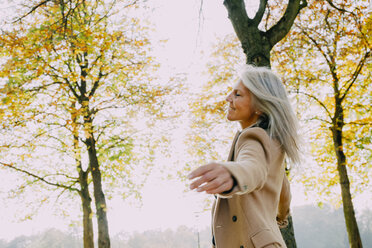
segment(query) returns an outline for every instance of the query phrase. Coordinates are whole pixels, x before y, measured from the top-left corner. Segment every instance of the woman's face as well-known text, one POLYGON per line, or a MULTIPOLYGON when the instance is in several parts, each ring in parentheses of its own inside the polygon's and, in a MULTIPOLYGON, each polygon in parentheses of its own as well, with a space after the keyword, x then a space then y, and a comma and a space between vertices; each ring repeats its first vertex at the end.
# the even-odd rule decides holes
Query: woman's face
POLYGON ((227 115, 227 119, 231 121, 239 121, 243 129, 255 123, 258 119, 259 115, 255 113, 255 109, 253 109, 252 105, 252 101, 251 92, 245 87, 241 81, 235 85, 232 92, 227 96, 226 100, 229 104, 228 112, 227 115))

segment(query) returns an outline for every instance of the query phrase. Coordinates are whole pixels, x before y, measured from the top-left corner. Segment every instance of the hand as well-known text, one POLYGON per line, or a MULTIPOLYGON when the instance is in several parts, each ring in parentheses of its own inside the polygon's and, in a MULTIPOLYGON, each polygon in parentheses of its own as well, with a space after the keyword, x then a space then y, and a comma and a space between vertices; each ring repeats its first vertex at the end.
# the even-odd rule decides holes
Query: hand
POLYGON ((195 180, 190 184, 190 190, 196 189, 199 193, 204 191, 209 194, 218 194, 230 190, 233 186, 233 180, 232 176, 228 170, 220 164, 216 163, 211 163, 201 166, 193 171, 188 175, 188 179, 193 180, 191 179, 199 178, 195 180))
POLYGON ((284 219, 283 220, 277 217, 276 219, 277 223, 277 225, 278 225, 280 229, 286 228, 288 226, 289 222, 288 218, 284 219))

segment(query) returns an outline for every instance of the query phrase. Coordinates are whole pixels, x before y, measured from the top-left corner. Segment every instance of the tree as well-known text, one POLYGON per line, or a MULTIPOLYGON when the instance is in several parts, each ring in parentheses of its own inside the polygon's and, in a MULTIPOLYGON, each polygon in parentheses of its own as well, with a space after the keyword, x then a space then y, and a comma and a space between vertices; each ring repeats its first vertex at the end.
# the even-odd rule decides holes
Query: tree
POLYGON ((258 9, 253 18, 249 18, 245 5, 244 0, 225 0, 224 4, 228 11, 228 15, 237 36, 241 44, 243 51, 246 56, 246 64, 254 64, 258 66, 270 66, 270 52, 274 45, 284 38, 291 28, 296 17, 302 8, 306 7, 307 3, 306 0, 289 0, 287 6, 281 5, 281 2, 270 1, 264 0, 260 0, 258 9), (285 9, 284 13, 280 17, 281 8, 285 9), (278 16, 280 20, 275 20, 278 16))
POLYGON ((93 182, 93 191, 98 227, 98 247, 110 247, 110 242, 107 217, 107 204, 103 187, 121 185, 119 192, 125 197, 132 195, 139 197, 135 182, 131 179, 131 172, 134 168, 150 164, 153 157, 153 144, 158 144, 154 136, 152 144, 138 146, 142 139, 150 139, 148 132, 138 130, 146 125, 144 117, 149 114, 155 117, 163 117, 162 108, 162 97, 169 92, 169 88, 159 85, 150 74, 157 66, 149 54, 150 46, 145 27, 140 25, 139 19, 131 16, 131 7, 136 7, 137 1, 69 1, 45 1, 38 5, 16 22, 10 30, 3 30, 0 39, 0 53, 4 62, 0 72, 1 81, 0 90, 2 105, 0 111, 1 134, 3 138, 0 151, 3 155, 2 168, 8 168, 30 176, 19 189, 18 194, 32 185, 39 187, 44 185, 58 188, 57 199, 66 192, 73 197, 76 193, 80 196, 83 212, 84 234, 84 247, 93 247, 92 213, 90 183, 93 182))
POLYGON ((350 178, 354 181, 354 192, 361 191, 367 188, 370 183, 368 172, 370 156, 371 126, 371 110, 368 98, 371 94, 370 77, 367 66, 371 56, 371 45, 367 30, 362 26, 367 17, 363 14, 368 5, 368 1, 362 1, 352 2, 340 0, 338 1, 311 1, 306 11, 302 14, 289 35, 275 50, 275 64, 278 70, 284 75, 294 92, 299 93, 300 100, 309 111, 303 111, 303 117, 318 124, 318 129, 315 130, 312 141, 315 158, 324 173, 317 173, 316 177, 311 178, 307 183, 324 193, 330 195, 334 185, 340 184, 345 221, 350 247, 362 247, 361 240, 353 206, 350 178))
MULTIPOLYGON (((279 11, 277 6, 281 6, 281 2, 270 1, 264 0, 260 0, 259 6, 253 18, 249 18, 245 5, 244 0, 224 0, 224 4, 227 9, 229 18, 233 26, 242 48, 245 55, 247 64, 254 64, 258 66, 266 66, 270 67, 270 53, 275 44, 276 44, 285 37, 291 28, 296 17, 302 8, 307 6, 306 0, 289 0, 282 17, 281 13, 277 14, 274 13, 279 11), (270 13, 273 9, 274 14, 270 13)), ((281 229, 283 237, 288 247, 296 247, 292 221, 290 216, 289 221, 290 223, 287 228, 281 229)))

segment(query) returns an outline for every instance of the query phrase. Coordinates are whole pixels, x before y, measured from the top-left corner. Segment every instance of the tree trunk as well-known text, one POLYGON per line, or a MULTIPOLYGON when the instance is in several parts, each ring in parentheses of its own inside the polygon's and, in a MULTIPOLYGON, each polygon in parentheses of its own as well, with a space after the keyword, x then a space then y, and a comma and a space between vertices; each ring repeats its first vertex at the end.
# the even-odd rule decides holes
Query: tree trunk
POLYGON ((79 175, 79 179, 80 189, 79 194, 81 199, 83 212, 83 244, 84 248, 94 248, 94 237, 92 217, 91 200, 89 189, 88 176, 88 171, 84 171, 82 167, 81 160, 81 155, 80 150, 81 148, 79 144, 79 135, 78 120, 76 106, 76 102, 71 103, 71 114, 73 138, 74 153, 77 171, 79 175))
POLYGON ((91 199, 88 186, 88 182, 87 178, 88 174, 89 173, 81 171, 80 174, 79 179, 81 187, 81 189, 80 196, 82 201, 83 215, 83 234, 84 248, 94 248, 94 240, 93 229, 92 214, 91 203, 91 199))
MULTIPOLYGON (((89 166, 93 181, 93 187, 96 210, 97 221, 98 229, 98 248, 110 248, 110 239, 108 227, 107 212, 107 207, 104 193, 102 187, 102 176, 100 171, 98 159, 96 149, 93 126, 93 120, 91 111, 89 109, 89 98, 85 96, 85 82, 82 81, 82 99, 80 99, 83 108, 84 120, 85 144, 87 148, 89 161, 89 166)), ((85 76, 85 71, 83 67, 82 71, 82 75, 85 76)))
POLYGON ((95 202, 97 214, 98 232, 98 248, 110 248, 110 240, 108 227, 107 214, 107 207, 104 193, 102 187, 102 178, 99 166, 99 164, 95 147, 95 141, 92 133, 90 133, 90 137, 86 141, 88 148, 89 161, 91 169, 92 179, 93 177, 93 183, 95 202))
POLYGON ((255 25, 254 20, 248 18, 245 8, 244 0, 225 0, 224 3, 228 11, 228 18, 230 19, 236 34, 240 40, 243 51, 246 56, 246 64, 253 64, 257 66, 270 66, 270 51, 272 47, 269 43, 269 40, 266 38, 265 33, 259 30, 257 25, 255 25))
POLYGON ((335 117, 333 120, 332 134, 333 134, 334 147, 337 159, 337 169, 339 173, 344 215, 346 227, 348 235, 349 245, 350 248, 362 248, 362 244, 360 235, 355 215, 350 189, 350 183, 348 177, 346 163, 346 157, 343 150, 342 131, 344 125, 343 116, 343 111, 342 106, 340 100, 336 98, 336 106, 335 117))
POLYGON ((284 38, 291 28, 296 17, 301 9, 307 6, 306 0, 290 0, 288 4, 285 12, 279 21, 267 31, 261 31, 258 27, 262 21, 267 5, 267 0, 260 0, 260 5, 258 10, 253 19, 249 18, 246 11, 244 0, 224 0, 224 4, 228 11, 228 16, 232 24, 236 34, 241 43, 243 51, 246 56, 246 63, 258 66, 270 66, 270 52, 274 45, 284 38))

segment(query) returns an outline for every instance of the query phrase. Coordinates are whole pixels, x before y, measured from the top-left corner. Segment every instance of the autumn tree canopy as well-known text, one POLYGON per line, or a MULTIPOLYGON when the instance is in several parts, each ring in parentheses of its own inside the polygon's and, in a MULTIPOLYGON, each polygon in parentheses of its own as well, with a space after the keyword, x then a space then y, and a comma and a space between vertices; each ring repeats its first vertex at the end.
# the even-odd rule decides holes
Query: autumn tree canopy
POLYGON ((278 70, 285 75, 288 84, 298 96, 302 106, 299 112, 308 122, 317 127, 311 129, 313 155, 319 166, 313 168, 312 176, 304 181, 306 185, 316 189, 321 192, 322 198, 335 192, 335 186, 341 186, 341 196, 350 247, 362 247, 362 245, 352 200, 356 193, 368 189, 370 185, 370 158, 371 110, 369 98, 372 90, 370 85, 371 75, 366 65, 370 62, 372 45, 368 37, 368 32, 365 28, 365 24, 368 17, 367 9, 368 1, 361 1, 357 3, 340 0, 323 2, 317 1, 311 1, 309 7, 300 17, 291 33, 283 43, 277 47, 275 56, 278 70))
MULTIPOLYGON (((159 145, 159 136, 145 128, 149 124, 153 129, 156 118, 163 118, 163 97, 170 92, 170 88, 159 82, 155 76, 157 65, 150 53, 151 47, 146 28, 132 12, 138 6, 136 1, 80 1, 48 1, 33 8, 7 30, 3 29, 0 38, 2 65, 0 69, 0 95, 2 104, 0 108, 1 138, 0 148, 2 169, 11 169, 26 176, 24 181, 14 187, 18 198, 23 191, 35 192, 35 200, 48 199, 51 195, 58 199, 80 196, 83 213, 84 231, 84 247, 93 247, 92 215, 95 208, 98 226, 98 247, 110 247, 107 214, 107 197, 114 192, 125 197, 132 195, 139 197, 138 187, 142 183, 135 180, 132 173, 135 169, 146 175, 145 167, 151 165, 154 146, 159 145), (152 142, 141 142, 150 138, 152 142), (96 207, 90 206, 92 199, 96 207), (152 116, 152 122, 145 116, 152 116)), ((68 208, 76 205, 66 204, 61 206, 68 208)))

